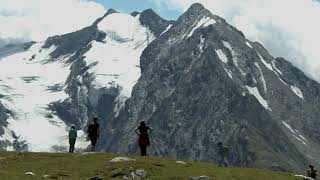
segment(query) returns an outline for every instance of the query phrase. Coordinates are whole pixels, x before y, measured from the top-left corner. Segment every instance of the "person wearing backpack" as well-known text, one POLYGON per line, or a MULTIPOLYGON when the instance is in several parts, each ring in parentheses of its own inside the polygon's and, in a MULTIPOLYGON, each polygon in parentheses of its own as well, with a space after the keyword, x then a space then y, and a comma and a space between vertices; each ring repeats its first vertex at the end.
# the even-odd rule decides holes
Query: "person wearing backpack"
POLYGON ((223 164, 226 167, 228 167, 228 165, 225 160, 225 156, 226 158, 229 154, 229 148, 225 146, 223 146, 222 142, 218 142, 217 147, 218 162, 218 166, 221 167, 223 164))
POLYGON ((100 126, 98 122, 98 117, 94 117, 93 119, 93 123, 88 126, 88 138, 90 139, 91 143, 92 146, 91 151, 95 151, 97 139, 99 138, 100 130, 99 131, 100 126))
POLYGON ((69 132, 69 153, 74 153, 74 149, 77 136, 77 130, 76 130, 74 125, 72 125, 69 132))
POLYGON ((153 130, 153 128, 146 126, 145 121, 141 121, 139 126, 135 129, 135 132, 139 137, 138 143, 141 151, 141 156, 147 156, 147 146, 150 146, 149 133, 151 133, 153 130))
POLYGON ((307 172, 307 177, 310 177, 314 179, 315 180, 316 180, 317 176, 317 171, 314 167, 313 165, 309 165, 309 168, 307 172))

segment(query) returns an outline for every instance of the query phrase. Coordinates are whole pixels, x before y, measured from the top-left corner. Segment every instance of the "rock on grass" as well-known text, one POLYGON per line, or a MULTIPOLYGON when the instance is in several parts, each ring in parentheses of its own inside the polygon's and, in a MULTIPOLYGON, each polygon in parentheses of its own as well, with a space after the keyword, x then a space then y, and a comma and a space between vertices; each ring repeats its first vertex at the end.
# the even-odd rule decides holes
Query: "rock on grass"
POLYGON ((192 177, 190 177, 190 180, 213 180, 207 176, 203 175, 202 176, 192 177))
POLYGON ((109 161, 112 162, 119 162, 132 161, 136 161, 136 159, 134 159, 126 157, 115 157, 117 158, 113 158, 113 159, 109 161))

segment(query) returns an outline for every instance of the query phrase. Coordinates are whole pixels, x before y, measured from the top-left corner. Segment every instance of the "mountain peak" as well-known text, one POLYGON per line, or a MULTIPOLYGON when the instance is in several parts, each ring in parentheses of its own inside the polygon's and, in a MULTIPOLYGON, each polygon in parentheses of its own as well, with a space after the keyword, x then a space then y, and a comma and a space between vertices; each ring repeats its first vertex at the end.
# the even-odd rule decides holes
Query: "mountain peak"
POLYGON ((117 11, 111 8, 112 9, 110 9, 106 12, 105 16, 110 15, 108 14, 119 13, 117 11))
POLYGON ((139 14, 141 13, 137 11, 135 11, 130 14, 134 17, 135 17, 139 14))
POLYGON ((145 25, 149 27, 156 36, 158 36, 168 27, 171 22, 164 19, 159 16, 154 10, 150 9, 147 9, 140 13, 140 15, 139 19, 142 25, 145 25))
POLYGON ((192 4, 189 8, 183 15, 178 18, 178 21, 182 21, 180 20, 187 22, 192 22, 196 19, 201 15, 203 15, 209 17, 213 17, 213 14, 201 4, 199 3, 194 3, 196 4, 192 4))
POLYGON ((195 3, 193 4, 189 7, 189 10, 194 11, 199 11, 207 9, 200 3, 195 3))
POLYGON ((200 3, 195 3, 193 4, 192 4, 186 12, 188 14, 196 14, 200 15, 199 14, 211 15, 213 14, 200 3))
POLYGON ((93 24, 93 26, 95 26, 100 23, 103 19, 109 15, 115 13, 119 13, 117 11, 111 8, 112 9, 110 9, 101 17, 96 20, 93 24))
POLYGON ((157 14, 153 9, 149 8, 150 9, 147 9, 141 12, 143 13, 152 14, 153 15, 157 15, 157 14))
POLYGON ((164 20, 152 9, 147 9, 145 10, 140 13, 140 17, 147 18, 151 20, 157 21, 160 20, 164 20))
POLYGON ((140 14, 140 15, 144 16, 148 16, 155 17, 158 19, 159 18, 161 18, 154 10, 149 8, 150 9, 147 9, 141 12, 135 11, 134 11, 131 13, 130 14, 135 17, 140 14))

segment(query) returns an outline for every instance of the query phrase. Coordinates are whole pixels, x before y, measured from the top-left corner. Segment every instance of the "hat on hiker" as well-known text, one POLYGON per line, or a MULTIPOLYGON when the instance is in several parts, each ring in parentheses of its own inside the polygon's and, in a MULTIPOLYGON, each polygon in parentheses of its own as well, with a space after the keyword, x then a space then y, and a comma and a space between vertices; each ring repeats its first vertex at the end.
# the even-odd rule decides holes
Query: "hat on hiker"
POLYGON ((141 121, 140 124, 141 126, 145 126, 145 121, 141 121))
POLYGON ((100 119, 96 116, 94 116, 93 119, 94 122, 98 121, 100 119))

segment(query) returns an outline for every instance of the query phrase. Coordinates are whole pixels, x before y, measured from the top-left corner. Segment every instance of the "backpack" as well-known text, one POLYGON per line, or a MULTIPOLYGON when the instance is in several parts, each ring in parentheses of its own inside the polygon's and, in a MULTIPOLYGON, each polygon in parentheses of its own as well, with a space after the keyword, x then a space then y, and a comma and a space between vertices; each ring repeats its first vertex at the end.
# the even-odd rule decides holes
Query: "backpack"
POLYGON ((69 139, 76 139, 77 137, 77 131, 74 129, 70 129, 69 134, 69 139))
POLYGON ((317 170, 313 170, 312 172, 311 170, 310 177, 315 178, 317 177, 317 170))

